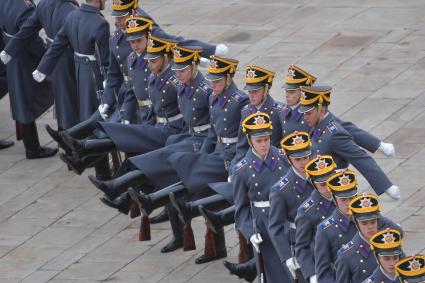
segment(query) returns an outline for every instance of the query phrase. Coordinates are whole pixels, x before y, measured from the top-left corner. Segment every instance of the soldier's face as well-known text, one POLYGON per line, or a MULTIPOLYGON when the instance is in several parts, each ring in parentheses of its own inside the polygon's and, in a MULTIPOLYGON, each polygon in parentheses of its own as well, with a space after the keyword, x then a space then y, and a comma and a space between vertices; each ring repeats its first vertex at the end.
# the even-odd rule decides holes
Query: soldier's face
POLYGON ((366 239, 370 239, 374 234, 378 232, 378 220, 376 219, 370 219, 372 220, 357 221, 359 231, 366 239))
POLYGON ((128 15, 124 15, 126 16, 116 17, 115 18, 115 24, 118 29, 120 29, 125 30, 126 28, 126 22, 125 24, 126 19, 130 16, 128 15))
POLYGON ((188 84, 192 79, 192 67, 190 66, 181 70, 177 70, 175 71, 177 79, 182 83, 184 84, 188 84))
POLYGON ((270 147, 270 136, 261 136, 259 137, 250 137, 250 141, 252 146, 256 153, 262 157, 263 158, 266 156, 269 151, 270 147))
POLYGON ((148 66, 152 73, 157 74, 159 74, 162 70, 164 66, 164 60, 165 60, 164 56, 160 56, 160 57, 153 59, 149 59, 148 62, 148 66))
POLYGON ((329 199, 331 198, 331 193, 328 191, 326 182, 314 182, 314 184, 319 193, 325 197, 329 199))
POLYGON ((351 200, 355 198, 355 196, 351 196, 353 197, 343 198, 335 197, 336 203, 336 204, 338 208, 343 214, 348 215, 349 213, 349 204, 351 201, 351 200))
POLYGON ((394 265, 400 260, 400 256, 398 255, 386 256, 378 255, 378 257, 377 258, 380 265, 387 274, 393 276, 395 275, 395 269, 394 265))
POLYGON ((133 40, 130 41, 130 44, 133 51, 139 54, 144 53, 142 52, 146 49, 147 43, 147 38, 148 37, 144 36, 143 37, 133 40))
POLYGON ((303 118, 310 128, 314 128, 316 125, 318 121, 319 117, 318 109, 317 108, 313 108, 313 109, 303 114, 303 118))
POLYGON ((211 81, 211 86, 214 94, 217 95, 223 93, 224 90, 226 86, 226 78, 224 77, 218 80, 211 81))
POLYGON ((299 158, 294 158, 290 156, 289 157, 289 158, 293 167, 300 173, 303 174, 305 174, 305 167, 310 160, 310 156, 307 156, 299 158))
POLYGON ((259 88, 261 89, 252 90, 248 91, 249 101, 250 99, 250 104, 254 106, 260 106, 263 100, 264 94, 265 89, 263 88, 259 88))
POLYGON ((298 89, 294 90, 286 90, 286 102, 288 106, 292 106, 296 105, 299 101, 300 99, 301 93, 302 92, 298 89))

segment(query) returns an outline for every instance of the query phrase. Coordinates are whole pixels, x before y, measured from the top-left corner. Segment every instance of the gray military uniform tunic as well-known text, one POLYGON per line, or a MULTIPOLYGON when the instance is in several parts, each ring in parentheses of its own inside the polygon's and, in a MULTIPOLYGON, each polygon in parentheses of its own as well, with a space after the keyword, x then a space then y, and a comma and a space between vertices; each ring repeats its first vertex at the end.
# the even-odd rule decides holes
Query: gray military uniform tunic
POLYGON ((355 143, 352 136, 334 119, 332 115, 326 115, 320 123, 313 130, 310 136, 313 144, 312 148, 312 152, 314 156, 327 154, 332 156, 336 164, 339 169, 347 168, 349 164, 352 164, 367 180, 376 193, 380 195, 393 184, 378 165, 374 159, 355 143))

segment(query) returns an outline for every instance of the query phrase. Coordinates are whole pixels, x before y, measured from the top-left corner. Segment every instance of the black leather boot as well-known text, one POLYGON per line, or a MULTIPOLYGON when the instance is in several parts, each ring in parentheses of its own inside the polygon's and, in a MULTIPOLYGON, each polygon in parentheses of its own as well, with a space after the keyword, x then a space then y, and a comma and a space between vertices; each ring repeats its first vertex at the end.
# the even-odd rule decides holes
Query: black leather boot
POLYGON ((53 140, 57 142, 60 147, 68 154, 72 153, 71 152, 71 150, 63 140, 60 135, 60 132, 62 131, 57 130, 57 131, 50 127, 50 125, 46 124, 45 127, 46 130, 49 135, 51 136, 53 140))
POLYGON ((162 254, 163 253, 167 253, 178 249, 183 247, 183 225, 180 221, 177 215, 177 211, 171 206, 173 205, 167 205, 167 209, 170 221, 171 226, 173 233, 173 237, 171 241, 165 246, 161 249, 162 254))
POLYGON ((224 266, 229 270, 230 274, 236 275, 236 276, 249 282, 253 282, 256 279, 257 275, 256 263, 254 258, 242 264, 237 264, 226 261, 223 262, 224 266))
POLYGON ((14 142, 13 141, 5 140, 0 140, 0 149, 5 149, 14 145, 14 142))
POLYGON ((26 159, 33 159, 46 158, 54 156, 58 152, 58 148, 42 147, 40 146, 38 134, 35 122, 25 124, 19 123, 22 134, 22 137, 26 152, 26 159))
POLYGON ((64 131, 65 132, 70 136, 77 139, 83 139, 88 137, 92 134, 95 129, 94 125, 96 121, 92 120, 90 118, 86 120, 81 122, 74 126, 64 131))
POLYGON ((73 157, 72 155, 68 155, 63 153, 60 153, 59 157, 64 163, 68 165, 68 168, 72 168, 71 169, 75 174, 80 175, 86 169, 92 166, 99 160, 103 157, 101 156, 92 156, 81 159, 73 157))
POLYGON ((88 156, 104 155, 105 154, 113 151, 116 149, 115 145, 111 139, 107 138, 101 139, 97 139, 79 140, 72 137, 64 131, 60 133, 60 135, 65 143, 72 151, 74 153, 80 158, 88 156))
POLYGON ((210 225, 210 226, 214 233, 216 233, 221 230, 225 226, 232 224, 236 220, 234 219, 235 207, 233 206, 229 207, 223 210, 217 212, 213 211, 207 209, 202 206, 199 206, 199 210, 202 215, 210 225))
MULTIPOLYGON (((131 188, 128 191, 131 198, 139 204, 141 212, 145 215, 149 215, 153 210, 168 204, 170 203, 169 196, 170 193, 173 192, 177 198, 184 196, 187 192, 187 190, 183 184, 180 182, 162 189, 156 192, 146 195, 131 188)), ((177 212, 176 213, 177 220, 178 219, 177 212)))
POLYGON ((89 179, 97 188, 105 193, 109 199, 113 199, 117 197, 121 194, 127 191, 128 187, 133 187, 141 184, 145 178, 145 175, 139 170, 133 170, 123 175, 108 181, 103 181, 92 175, 88 176, 89 179))
MULTIPOLYGON (((208 252, 204 252, 204 254, 195 259, 195 263, 197 264, 201 264, 226 257, 227 257, 227 252, 225 244, 225 238, 224 231, 225 230, 221 229, 216 233, 212 233, 213 235, 214 247, 215 251, 212 256, 206 253, 208 252)), ((207 242, 204 244, 207 245, 207 242)), ((207 251, 207 248, 204 250, 207 251)))
POLYGON ((164 207, 159 214, 155 216, 150 218, 150 223, 152 224, 161 223, 166 221, 169 220, 168 213, 167 209, 164 207))
POLYGON ((125 192, 118 197, 112 200, 107 197, 103 197, 99 199, 106 205, 112 208, 116 209, 120 212, 126 215, 128 214, 131 206, 132 201, 127 192, 125 192))

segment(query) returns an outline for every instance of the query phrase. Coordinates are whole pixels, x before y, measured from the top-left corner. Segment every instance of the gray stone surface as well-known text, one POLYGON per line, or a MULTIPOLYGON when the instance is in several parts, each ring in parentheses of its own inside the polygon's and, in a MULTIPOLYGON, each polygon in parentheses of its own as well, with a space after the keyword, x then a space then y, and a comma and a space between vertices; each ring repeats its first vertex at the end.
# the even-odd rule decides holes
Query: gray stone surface
MULTIPOLYGON (((396 145, 397 157, 390 159, 379 153, 374 155, 395 184, 401 186, 402 200, 394 202, 384 195, 381 199, 383 213, 403 225, 406 232, 404 242, 405 253, 425 252, 425 181, 425 93, 425 49, 425 22, 422 11, 425 7, 423 0, 400 1, 392 0, 304 0, 300 1, 278 0, 255 1, 251 0, 171 0, 145 1, 140 3, 168 32, 217 43, 225 42, 230 48, 230 56, 241 60, 236 80, 241 85, 244 75, 244 67, 249 64, 257 64, 275 71, 277 75, 271 93, 276 98, 282 101, 283 97, 280 87, 287 65, 291 63, 297 64, 319 77, 318 84, 331 84, 334 88, 331 107, 334 112, 396 145)), ((177 251, 166 256, 158 251, 171 237, 169 224, 152 225, 152 242, 138 242, 139 219, 132 220, 104 206, 98 199, 101 195, 87 180, 88 172, 79 177, 68 171, 59 158, 27 161, 23 156, 23 145, 19 141, 15 147, 0 151, 0 282, 136 282, 239 282, 236 278, 229 276, 220 261, 204 265, 194 265, 194 258, 202 253, 205 226, 202 219, 196 219, 193 223, 198 250, 189 252, 177 251)), ((8 97, 0 101, 0 138, 14 138, 14 125, 10 118, 8 97)), ((234 229, 227 226, 226 234, 229 260, 237 261, 238 244, 234 229)), ((38 122, 42 145, 54 145, 42 126, 45 122, 54 125, 52 111, 48 111, 38 122)), ((370 190, 366 181, 360 177, 361 190, 370 190)))

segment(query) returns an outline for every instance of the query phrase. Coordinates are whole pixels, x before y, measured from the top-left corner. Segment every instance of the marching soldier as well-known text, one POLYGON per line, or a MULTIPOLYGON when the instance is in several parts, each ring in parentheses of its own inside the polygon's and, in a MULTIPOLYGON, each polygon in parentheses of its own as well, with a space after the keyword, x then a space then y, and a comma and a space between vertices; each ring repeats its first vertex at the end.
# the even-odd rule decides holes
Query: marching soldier
MULTIPOLYGON (((46 33, 47 46, 50 46, 56 34, 63 25, 67 15, 78 8, 78 1, 74 0, 41 0, 38 4, 35 10, 22 26, 17 34, 14 35, 0 55, 8 62, 12 58, 16 57, 19 53, 27 44, 31 44, 31 40, 37 35, 42 28, 46 33)), ((71 127, 79 122, 78 115, 78 98, 76 93, 75 70, 72 50, 68 47, 60 58, 57 65, 54 70, 51 78, 55 104, 55 111, 57 119, 58 129, 66 129, 71 127)))
POLYGON ((100 11, 105 9, 105 0, 86 0, 86 3, 82 4, 80 8, 74 11, 69 14, 60 31, 57 33, 53 42, 33 74, 34 79, 38 82, 44 81, 47 75, 50 75, 54 69, 61 55, 70 47, 74 50, 74 57, 76 73, 77 91, 77 95, 79 99, 79 121, 85 121, 97 110, 100 100, 98 96, 103 88, 102 83, 105 77, 105 71, 109 63, 109 24, 100 11))
POLYGON ((399 231, 392 229, 387 228, 378 232, 370 238, 370 246, 373 251, 375 255, 378 266, 373 273, 373 274, 363 281, 363 283, 397 283, 396 269, 395 265, 400 259, 403 253, 401 248, 402 246, 402 241, 401 236, 399 231))
MULTIPOLYGON (((330 217, 323 221, 318 225, 314 243, 315 271, 318 282, 335 282, 335 263, 338 251, 341 247, 352 239, 357 231, 357 229, 349 213, 349 204, 357 195, 357 180, 354 172, 348 170, 335 174, 326 180, 328 190, 331 191, 332 199, 336 207, 330 217)), ((325 156, 320 156, 317 160, 325 163, 328 162, 325 156)))
POLYGON ((331 214, 335 208, 330 191, 328 190, 326 182, 327 178, 334 174, 336 166, 331 156, 320 156, 311 160, 306 166, 306 173, 308 177, 308 181, 312 184, 315 189, 307 200, 299 206, 295 220, 296 231, 295 238, 295 254, 304 278, 309 279, 310 283, 317 283, 317 276, 315 270, 314 242, 317 225, 331 214))
MULTIPOLYGON (((6 69, 5 65, 1 62, 0 63, 0 99, 4 97, 6 95, 8 91, 7 82, 7 76, 6 69)), ((12 141, 0 139, 0 150, 3 149, 10 147, 14 145, 14 142, 12 141)), ((0 49, 4 49, 3 39, 4 38, 0 37, 0 49)))
MULTIPOLYGON (((282 138, 280 115, 283 109, 283 105, 280 103, 275 101, 269 94, 270 89, 272 85, 275 73, 264 68, 250 65, 246 69, 246 83, 245 90, 247 91, 250 103, 243 108, 242 113, 242 121, 248 116, 257 112, 267 113, 269 115, 273 125, 272 134, 272 145, 276 147, 280 147, 280 142, 282 138), (256 78, 262 78, 266 76, 267 80, 260 81, 256 78), (254 84, 250 81, 256 82, 254 84)), ((247 139, 246 139, 241 126, 240 128, 237 146, 237 152, 236 156, 232 162, 231 168, 245 156, 250 147, 247 139)))
POLYGON ((311 140, 313 144, 312 150, 314 155, 323 155, 328 154, 332 156, 339 169, 343 168, 347 168, 350 163, 367 179, 373 189, 379 194, 386 192, 390 197, 396 200, 400 198, 400 192, 398 187, 392 184, 389 179, 378 165, 375 160, 371 157, 355 143, 352 136, 329 114, 328 109, 330 102, 330 95, 332 88, 328 86, 312 86, 310 87, 301 87, 302 94, 299 111, 304 114, 304 120, 313 130, 311 134, 311 140))
MULTIPOLYGON (((184 189, 174 168, 167 158, 175 152, 198 152, 205 138, 210 127, 209 100, 212 91, 203 75, 198 69, 201 49, 196 47, 175 46, 173 68, 179 81, 178 88, 178 107, 187 126, 180 134, 170 136, 166 142, 166 146, 161 148, 138 156, 132 157, 123 164, 129 167, 126 174, 107 182, 101 182, 91 179, 99 189, 103 191, 107 197, 102 200, 107 204, 122 211, 128 212, 131 202, 127 189, 131 186, 137 186, 143 183, 142 191, 148 193, 159 188, 169 187, 169 190, 163 189, 149 195, 139 195, 149 199, 148 203, 153 205, 144 204, 144 215, 150 214, 153 209, 169 203, 169 191, 184 189), (158 159, 165 162, 158 163, 158 159)), ((160 251, 170 252, 183 246, 182 230, 183 228, 175 212, 169 212, 174 238, 160 251)), ((183 190, 182 193, 187 193, 183 190)))
MULTIPOLYGON (((283 87, 285 90, 286 105, 281 114, 282 131, 284 136, 296 131, 303 131, 310 132, 311 129, 309 125, 304 122, 303 115, 298 110, 300 107, 301 92, 300 87, 305 86, 311 86, 316 82, 316 77, 315 77, 299 67, 294 65, 289 65, 287 76, 284 79, 285 83, 283 87)), ((387 156, 394 156, 395 152, 393 144, 381 141, 370 133, 359 128, 351 122, 342 121, 330 112, 329 113, 346 131, 352 135, 355 142, 361 147, 372 153, 376 152, 378 150, 382 152, 387 156)))
POLYGON ((425 255, 415 255, 413 256, 407 257, 399 261, 395 266, 399 281, 395 282, 406 283, 421 283, 425 282, 425 255))
POLYGON ((304 132, 296 132, 285 136, 281 142, 282 148, 291 166, 287 173, 280 178, 272 187, 270 191, 270 201, 269 224, 270 237, 279 256, 281 264, 286 266, 294 278, 305 282, 299 270, 300 267, 296 259, 294 249, 295 238, 296 232, 295 219, 298 207, 308 198, 313 190, 312 184, 307 181, 305 167, 310 160, 311 150, 310 151, 311 144, 308 133, 304 132))
MULTIPOLYGON (((56 154, 58 149, 49 148, 40 146, 35 120, 48 109, 53 105, 53 96, 49 83, 38 84, 33 81, 31 77, 31 69, 37 65, 45 50, 45 46, 38 34, 31 39, 31 44, 26 45, 24 49, 7 64, 7 78, 9 95, 12 117, 17 123, 17 127, 20 129, 26 152, 26 158, 29 159, 50 157, 56 154)), ((30 0, 5 0, 0 2, 0 29, 2 33, 3 40, 6 45, 19 30, 19 29, 26 20, 35 11, 35 4, 30 0)))
POLYGON ((284 267, 274 247, 270 237, 269 226, 269 216, 270 204, 269 199, 270 189, 275 182, 284 174, 285 163, 283 160, 283 156, 278 149, 272 146, 270 140, 272 126, 268 115, 260 112, 252 114, 245 119, 242 124, 251 148, 243 159, 235 165, 234 172, 234 195, 236 210, 235 214, 236 226, 252 244, 256 252, 257 268, 258 276, 264 278, 268 282, 274 282, 278 277, 283 282, 289 282, 290 276, 284 267))
MULTIPOLYGON (((371 237, 381 229, 390 228, 398 230, 402 234, 402 228, 390 220, 380 215, 380 210, 377 196, 370 194, 364 194, 357 197, 350 202, 349 207, 350 213, 356 226, 358 231, 350 242, 346 243, 339 249, 336 264, 336 282, 361 282, 367 278, 374 271, 377 266, 377 262, 372 254, 369 241, 371 237)), ((316 246, 318 243, 316 238, 316 246)))

